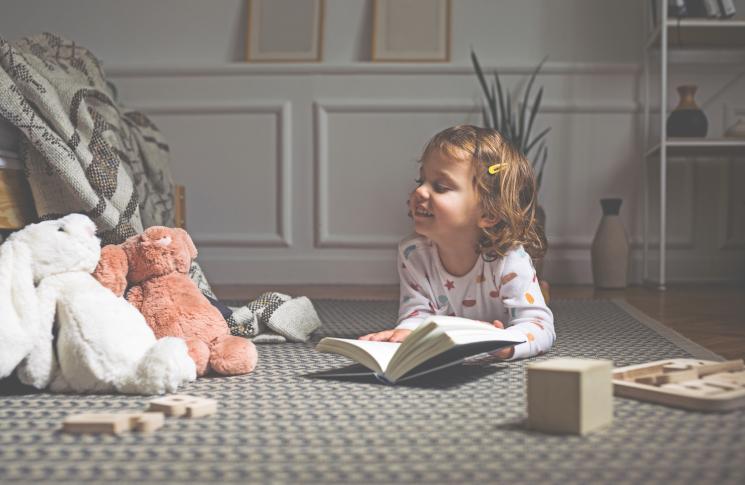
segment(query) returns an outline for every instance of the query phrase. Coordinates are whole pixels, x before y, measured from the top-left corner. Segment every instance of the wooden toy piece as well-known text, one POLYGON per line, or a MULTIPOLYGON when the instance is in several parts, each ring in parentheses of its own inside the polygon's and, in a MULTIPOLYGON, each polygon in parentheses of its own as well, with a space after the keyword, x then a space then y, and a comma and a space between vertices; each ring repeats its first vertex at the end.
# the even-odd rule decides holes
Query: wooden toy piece
POLYGON ((745 369, 745 364, 741 358, 737 360, 734 360, 700 365, 695 368, 698 372, 699 376, 705 376, 718 373, 726 372, 739 371, 745 369))
POLYGON ((131 419, 131 414, 119 413, 120 414, 108 413, 85 413, 68 416, 64 419, 62 430, 68 433, 93 433, 118 434, 130 430, 132 426, 131 419))
POLYGON ((204 398, 186 395, 172 395, 150 401, 149 410, 162 412, 169 416, 186 416, 192 418, 202 417, 215 413, 217 409, 217 402, 211 399, 204 398))
POLYGON ((634 382, 651 385, 657 385, 657 386, 666 384, 683 382, 685 381, 698 379, 699 375, 696 369, 692 368, 687 368, 689 369, 671 371, 656 375, 636 378, 634 382))
POLYGON ((186 414, 186 405, 192 398, 192 396, 184 395, 170 395, 150 401, 148 411, 161 412, 170 417, 178 417, 186 414))
POLYGON ((554 433, 584 434, 611 424, 613 417, 613 401, 611 377, 612 361, 600 360, 565 358, 559 358, 527 365, 528 425, 531 429, 554 433))
POLYGON ((145 412, 141 413, 133 414, 130 417, 130 422, 131 428, 139 432, 148 433, 152 432, 162 427, 165 421, 165 415, 161 412, 145 412))
POLYGON ((200 398, 199 401, 189 405, 187 405, 187 409, 186 416, 190 418, 197 418, 207 416, 214 414, 217 410, 217 401, 210 399, 200 398))
POLYGON ((702 411, 726 411, 745 406, 745 364, 741 359, 737 360, 721 362, 692 359, 670 359, 619 368, 613 371, 614 395, 653 402, 686 409, 702 411))

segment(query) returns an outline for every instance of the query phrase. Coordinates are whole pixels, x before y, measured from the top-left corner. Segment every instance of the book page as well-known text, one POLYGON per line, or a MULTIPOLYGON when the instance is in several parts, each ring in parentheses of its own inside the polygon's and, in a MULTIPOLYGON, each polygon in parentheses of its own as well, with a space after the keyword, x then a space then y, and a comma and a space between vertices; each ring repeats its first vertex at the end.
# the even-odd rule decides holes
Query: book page
POLYGON ((324 338, 319 343, 317 348, 319 351, 336 353, 345 356, 362 364, 374 371, 380 373, 385 371, 391 359, 401 344, 400 343, 368 341, 354 339, 332 338, 324 338))

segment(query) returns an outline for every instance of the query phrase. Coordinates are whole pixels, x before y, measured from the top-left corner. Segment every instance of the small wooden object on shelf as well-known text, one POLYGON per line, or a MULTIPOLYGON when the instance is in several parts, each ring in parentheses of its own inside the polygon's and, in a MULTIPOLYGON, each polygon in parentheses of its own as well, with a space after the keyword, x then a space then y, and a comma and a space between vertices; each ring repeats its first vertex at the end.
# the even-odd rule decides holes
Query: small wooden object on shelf
POLYGON ((552 433, 584 434, 611 424, 613 417, 613 398, 611 378, 612 362, 607 360, 578 359, 574 358, 558 358, 527 365, 528 425, 531 429, 552 433))
POLYGON ((726 411, 745 406, 745 365, 742 359, 721 362, 692 359, 668 359, 619 368, 613 370, 614 395, 653 402, 686 409, 702 411, 726 411))

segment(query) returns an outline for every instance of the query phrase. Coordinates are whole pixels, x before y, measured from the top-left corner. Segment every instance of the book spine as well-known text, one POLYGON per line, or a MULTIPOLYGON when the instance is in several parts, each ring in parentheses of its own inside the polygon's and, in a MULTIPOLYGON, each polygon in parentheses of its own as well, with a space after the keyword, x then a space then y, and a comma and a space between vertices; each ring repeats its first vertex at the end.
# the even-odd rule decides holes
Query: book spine
POLYGON ((396 383, 394 382, 389 380, 385 375, 376 373, 373 375, 381 382, 387 385, 393 385, 396 383))
POLYGON ((736 9, 733 0, 718 0, 719 7, 720 11, 721 18, 729 18, 735 15, 736 9))
POLYGON ((710 18, 716 18, 720 16, 720 11, 719 7, 718 0, 702 0, 704 7, 706 11, 706 16, 710 18))

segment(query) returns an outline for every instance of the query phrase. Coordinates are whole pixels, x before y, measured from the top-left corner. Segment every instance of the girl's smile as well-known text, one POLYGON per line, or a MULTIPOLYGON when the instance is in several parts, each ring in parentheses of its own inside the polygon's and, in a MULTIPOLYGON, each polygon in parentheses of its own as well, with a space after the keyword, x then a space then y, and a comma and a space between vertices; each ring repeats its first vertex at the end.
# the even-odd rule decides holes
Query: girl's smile
POLYGON ((417 181, 418 185, 410 197, 409 206, 414 222, 416 232, 428 237, 440 246, 449 246, 456 240, 461 244, 464 239, 474 248, 479 231, 478 226, 481 212, 477 193, 474 184, 473 168, 468 160, 460 160, 447 154, 436 151, 428 154, 421 166, 420 177, 417 181))

